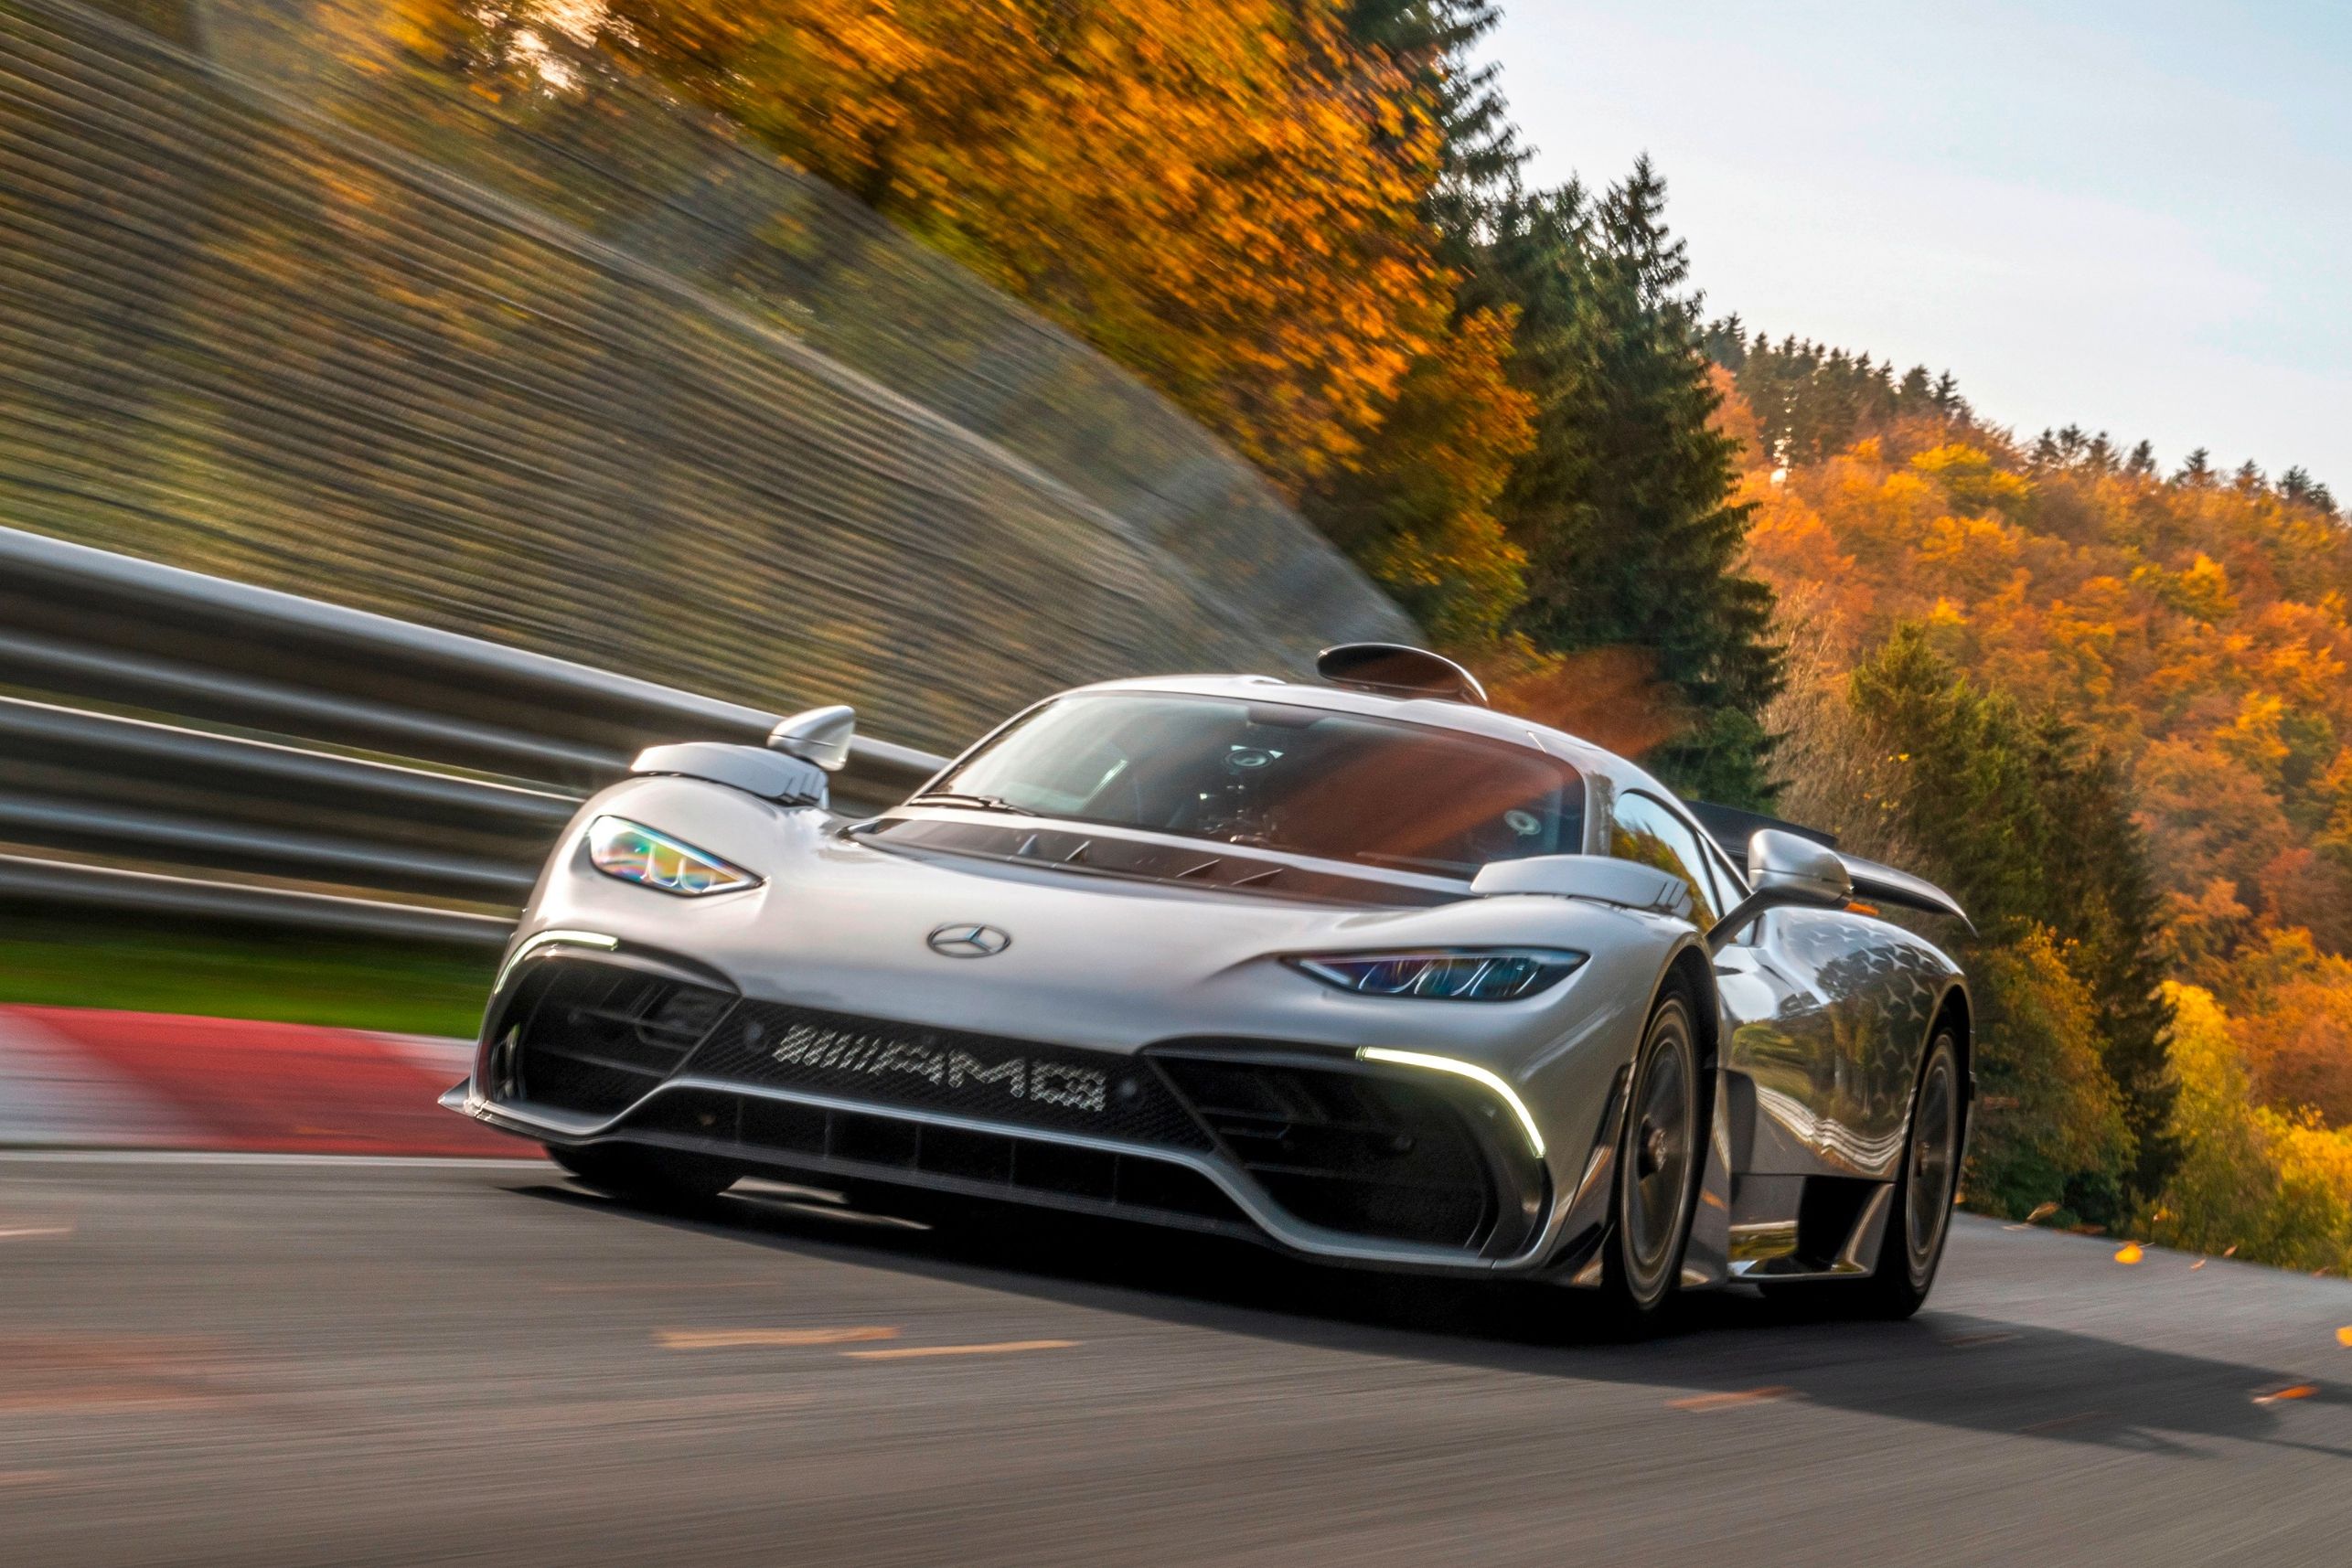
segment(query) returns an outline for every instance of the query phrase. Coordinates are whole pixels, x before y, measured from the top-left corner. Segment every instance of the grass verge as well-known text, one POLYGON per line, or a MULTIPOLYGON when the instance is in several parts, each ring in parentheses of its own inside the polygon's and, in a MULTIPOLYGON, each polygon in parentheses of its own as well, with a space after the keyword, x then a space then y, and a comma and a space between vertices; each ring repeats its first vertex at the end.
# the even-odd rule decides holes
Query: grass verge
POLYGON ((85 1007, 307 1023, 409 1033, 466 1037, 476 1033, 497 961, 495 951, 316 938, 224 925, 205 930, 153 921, 0 909, 0 1003, 85 1007))

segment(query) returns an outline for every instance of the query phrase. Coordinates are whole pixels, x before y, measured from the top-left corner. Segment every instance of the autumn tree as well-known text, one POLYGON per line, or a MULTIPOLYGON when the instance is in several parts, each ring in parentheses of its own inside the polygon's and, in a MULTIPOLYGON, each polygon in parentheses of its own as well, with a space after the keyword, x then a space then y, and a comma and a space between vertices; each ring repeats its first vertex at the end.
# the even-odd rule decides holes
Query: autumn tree
MULTIPOLYGON (((1907 624, 1852 673, 1851 699, 1867 744, 1893 763, 1878 809, 1891 815, 1940 881, 1962 899, 1982 934, 1974 949, 1990 956, 2053 933, 2062 944, 2051 950, 2086 998, 2097 1061, 2116 1100, 2133 1164, 2079 1169, 2068 1200, 2078 1211, 2108 1219, 2122 1211, 2124 1176, 2142 1194, 2156 1191, 2168 1173, 2171 1092, 2162 1042, 2170 1020, 2157 990, 2163 978, 2157 901, 2122 773, 2110 754, 2086 747, 2077 728, 2052 715, 2029 713, 2012 699, 1968 682, 1931 648, 1922 628, 1907 624)), ((2013 978, 2044 967, 2037 955, 2013 978)))
POLYGON ((1755 805, 1770 800, 1769 744, 1759 717, 1781 679, 1769 588, 1738 571, 1748 509, 1733 500, 1737 444, 1709 423, 1719 400, 1699 346, 1696 296, 1689 292, 1687 252, 1663 224, 1664 185, 1645 158, 1625 182, 1592 201, 1578 186, 1513 197, 1495 212, 1483 272, 1487 286, 1518 311, 1516 372, 1536 399, 1534 449, 1517 465, 1502 502, 1506 530, 1528 555, 1528 601, 1518 623, 1538 648, 1555 652, 1620 646, 1643 650, 1686 713, 1683 731, 1646 760, 1679 789, 1727 804, 1755 805))
POLYGON ((1438 177, 1441 134, 1412 62, 1366 42, 1335 0, 611 0, 604 44, 1042 310, 1154 383, 1293 493, 1356 457, 1450 322, 1455 281, 1438 261, 1421 203, 1438 177))
POLYGON ((1438 130, 1438 158, 1421 207, 1438 255, 1457 286, 1449 322, 1406 373, 1364 453, 1311 484, 1301 498, 1308 515, 1367 569, 1441 645, 1502 678, 1531 673, 1543 660, 1512 623, 1525 601, 1527 554, 1506 532, 1496 510, 1510 475, 1533 443, 1534 400, 1513 375, 1512 331, 1517 310, 1481 284, 1481 228, 1493 195, 1514 180, 1523 156, 1494 82, 1494 67, 1471 65, 1468 51, 1500 18, 1487 0, 1356 0, 1349 25, 1364 42, 1399 61, 1438 130))

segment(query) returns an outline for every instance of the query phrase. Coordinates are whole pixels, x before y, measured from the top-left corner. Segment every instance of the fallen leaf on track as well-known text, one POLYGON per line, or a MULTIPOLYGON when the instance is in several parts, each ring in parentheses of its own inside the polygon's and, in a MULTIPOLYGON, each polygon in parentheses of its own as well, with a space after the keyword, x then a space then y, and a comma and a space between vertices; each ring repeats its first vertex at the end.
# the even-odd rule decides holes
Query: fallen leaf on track
POLYGON ((2300 1400, 2314 1397, 2318 1392, 2315 1386, 2307 1383, 2292 1385, 2283 1388, 2258 1393, 2253 1398, 2253 1403, 2267 1404, 2286 1401, 2300 1400))
POLYGON ((689 1349, 790 1347, 889 1339, 898 1337, 898 1328, 882 1325, 826 1328, 699 1330, 657 1330, 655 1341, 666 1349, 689 1349))
POLYGON ((1789 1396, 1793 1392, 1788 1387, 1778 1384, 1748 1391, 1701 1395, 1666 1402, 1668 1408, 1694 1411, 1705 1411, 1744 1404, 1768 1402, 1789 1396))
POLYGON ((997 1354, 1075 1347, 1080 1342, 1059 1339, 1044 1339, 974 1345, 925 1347, 904 1347, 886 1349, 841 1352, 845 1357, 862 1360, 894 1360, 927 1357, 997 1354))
POLYGON ((2128 1265, 2135 1264, 2141 1262, 2144 1254, 2144 1250, 2138 1243, 2128 1243, 2114 1253, 2114 1261, 2119 1264, 2128 1265))

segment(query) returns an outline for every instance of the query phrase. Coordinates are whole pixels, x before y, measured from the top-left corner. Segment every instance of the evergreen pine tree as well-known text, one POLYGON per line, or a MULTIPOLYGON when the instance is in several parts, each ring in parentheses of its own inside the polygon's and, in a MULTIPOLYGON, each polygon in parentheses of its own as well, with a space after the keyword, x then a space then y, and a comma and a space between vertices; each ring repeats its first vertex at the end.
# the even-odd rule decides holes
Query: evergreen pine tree
POLYGON ((1529 558, 1529 596, 1520 624, 1538 648, 1555 652, 1623 645, 1647 650, 1687 710, 1684 732, 1647 761, 1678 789, 1731 805, 1767 805, 1772 793, 1762 711, 1781 683, 1780 651, 1770 640, 1770 591, 1736 571, 1750 508, 1730 503, 1737 445, 1707 423, 1718 402, 1700 346, 1698 299, 1687 291, 1687 254, 1662 222, 1663 184, 1645 157, 1628 179, 1593 205, 1577 186, 1514 199, 1499 214, 1489 266, 1519 311, 1518 366, 1538 401, 1536 448, 1514 472, 1501 515, 1529 558))
POLYGON ((2172 1011, 2161 996, 2160 905, 2128 783, 2111 754, 2087 750, 2078 731, 2056 717, 2030 715, 2009 697, 1973 686, 1933 649, 1920 628, 1908 624, 1853 672, 1854 708, 1878 750, 1906 759, 1904 785, 1887 805, 1928 862, 1919 868, 1962 899, 1979 933, 1961 948, 1989 953, 2035 925, 2063 935, 2062 961, 2096 1005, 2101 1061, 2119 1093, 2125 1125, 2137 1139, 2135 1163, 2119 1176, 2076 1181, 2066 1194, 2069 1208, 2102 1223, 2121 1218, 2134 1199, 2153 1198, 2171 1171, 2178 1152, 2166 1137, 2175 1093, 2165 1054, 2172 1011))
MULTIPOLYGON (((2161 901, 2151 877, 2145 836, 2133 816, 2131 788, 2113 755, 2102 750, 2084 754, 2078 733, 2059 720, 2045 719, 2036 737, 2041 827, 2036 835, 2047 880, 2044 921, 2071 939, 2066 960, 2098 1002, 2102 1059, 2122 1096, 2125 1122, 2136 1139, 2137 1157, 2130 1180, 2135 1197, 2154 1200, 2177 1162, 2179 1151, 2167 1135, 2176 1090, 2168 1072, 2165 1044, 2173 1012, 2159 988, 2167 973, 2160 947, 2161 901)), ((2069 1206, 2103 1222, 2119 1217, 2121 1211, 2103 1213, 2082 1193, 2069 1206)))

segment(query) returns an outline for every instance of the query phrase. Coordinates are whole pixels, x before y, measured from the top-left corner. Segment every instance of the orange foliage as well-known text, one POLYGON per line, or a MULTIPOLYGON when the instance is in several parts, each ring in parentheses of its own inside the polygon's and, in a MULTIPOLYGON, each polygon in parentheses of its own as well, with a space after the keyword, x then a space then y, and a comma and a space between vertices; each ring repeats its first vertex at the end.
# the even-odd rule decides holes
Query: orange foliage
POLYGON ((2261 1010, 2235 1021, 2235 1032, 2263 1098, 2273 1105, 2315 1108, 2332 1125, 2352 1126, 2352 974, 2334 966, 2272 988, 2263 996, 2261 1010))
POLYGON ((1148 378, 1293 491, 1358 455, 1412 368, 1447 333, 1456 280, 1437 262, 1418 204, 1436 180, 1441 137, 1424 91, 1396 62, 1351 37, 1339 0, 609 0, 603 40, 1080 333, 1148 378))
POLYGON ((2167 894, 2173 951, 2184 978, 2235 997, 2236 1026, 2262 1093, 2283 1105, 2315 1104, 2330 1119, 2352 1123, 2352 965, 2327 959, 2352 950, 2352 531, 2340 518, 2262 486, 2127 473, 2109 463, 2027 461, 1992 434, 1896 429, 1774 482, 1759 464, 1743 496, 1759 504, 1748 566, 1782 594, 1814 606, 1812 631, 1849 664, 1906 621, 1924 624, 1939 648, 1974 676, 2078 721, 2132 762, 2154 868, 2167 894))

